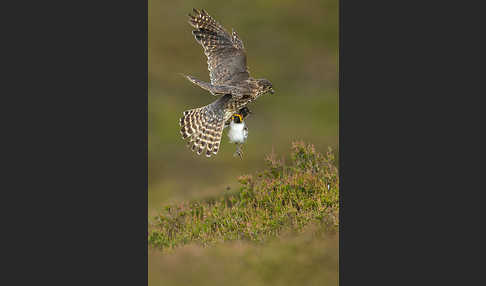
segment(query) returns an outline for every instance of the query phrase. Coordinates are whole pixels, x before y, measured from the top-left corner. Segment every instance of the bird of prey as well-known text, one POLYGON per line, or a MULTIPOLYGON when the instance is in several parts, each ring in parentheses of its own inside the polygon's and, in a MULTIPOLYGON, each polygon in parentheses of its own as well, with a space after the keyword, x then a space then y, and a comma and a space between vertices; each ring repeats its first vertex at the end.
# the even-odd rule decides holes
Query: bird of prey
POLYGON ((266 93, 274 93, 271 82, 266 79, 257 79, 250 77, 249 71, 246 64, 246 53, 241 39, 235 31, 230 34, 204 10, 193 9, 195 15, 189 14, 189 23, 194 29, 192 33, 197 41, 203 48, 207 61, 210 78, 210 82, 205 82, 190 76, 185 76, 188 80, 219 98, 205 106, 185 111, 180 119, 181 133, 183 139, 188 141, 188 146, 199 155, 204 152, 207 157, 218 153, 224 127, 230 125, 230 132, 236 132, 232 135, 244 135, 230 137, 230 141, 241 144, 246 139, 247 133, 237 125, 233 126, 236 121, 235 116, 239 118, 241 123, 249 110, 244 110, 246 105, 266 93))

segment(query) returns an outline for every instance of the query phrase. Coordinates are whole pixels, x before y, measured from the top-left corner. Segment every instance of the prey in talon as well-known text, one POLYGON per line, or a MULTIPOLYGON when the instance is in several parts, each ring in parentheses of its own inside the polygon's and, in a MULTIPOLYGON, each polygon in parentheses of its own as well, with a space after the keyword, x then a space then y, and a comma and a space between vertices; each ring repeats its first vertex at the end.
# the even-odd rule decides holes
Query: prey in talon
POLYGON ((192 34, 198 44, 202 46, 203 51, 207 58, 210 82, 208 82, 186 74, 187 79, 196 86, 208 92, 217 98, 207 105, 186 110, 179 119, 180 133, 183 140, 187 140, 188 144, 192 151, 199 155, 204 153, 207 158, 219 153, 224 126, 229 126, 229 132, 230 141, 238 145, 236 155, 242 157, 241 146, 248 136, 248 130, 244 122, 246 106, 266 94, 274 94, 273 84, 265 78, 255 78, 250 75, 247 65, 246 51, 242 40, 236 31, 229 32, 204 10, 193 9, 194 14, 189 14, 189 24, 193 27, 192 34))
POLYGON ((246 140, 248 136, 248 128, 244 120, 251 112, 247 107, 243 107, 239 112, 234 114, 228 122, 226 122, 225 127, 229 126, 228 136, 230 143, 236 143, 236 151, 232 156, 239 156, 241 160, 243 154, 242 149, 242 145, 246 140))

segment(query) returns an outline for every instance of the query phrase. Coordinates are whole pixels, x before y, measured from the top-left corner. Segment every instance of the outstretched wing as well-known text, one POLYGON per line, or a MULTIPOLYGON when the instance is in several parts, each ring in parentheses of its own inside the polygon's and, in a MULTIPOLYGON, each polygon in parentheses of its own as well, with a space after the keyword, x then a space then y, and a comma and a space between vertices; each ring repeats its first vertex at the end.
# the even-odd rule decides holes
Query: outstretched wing
POLYGON ((211 85, 234 85, 249 78, 249 72, 246 63, 246 55, 243 44, 237 33, 233 31, 231 35, 218 23, 202 9, 201 11, 194 9, 195 16, 189 14, 190 19, 189 22, 196 30, 192 32, 197 42, 201 44, 208 59, 208 69, 210 73, 211 85))
POLYGON ((232 96, 233 95, 227 94, 222 96, 209 105, 185 111, 180 119, 181 133, 182 137, 184 140, 188 139, 188 146, 199 155, 205 151, 206 156, 209 157, 217 154, 220 147, 221 139, 225 123, 228 119, 228 113, 224 106, 231 100, 232 96))

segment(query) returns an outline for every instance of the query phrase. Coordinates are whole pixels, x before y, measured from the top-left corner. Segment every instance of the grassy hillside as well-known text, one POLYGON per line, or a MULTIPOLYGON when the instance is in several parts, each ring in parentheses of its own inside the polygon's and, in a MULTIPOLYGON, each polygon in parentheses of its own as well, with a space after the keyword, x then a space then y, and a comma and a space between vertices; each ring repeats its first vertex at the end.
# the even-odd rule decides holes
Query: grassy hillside
POLYGON ((306 145, 302 142, 292 143, 291 164, 287 165, 273 154, 266 156, 267 169, 256 174, 256 176, 248 175, 239 177, 240 189, 235 192, 228 192, 221 196, 207 199, 203 201, 189 201, 174 205, 167 205, 162 213, 155 217, 149 236, 150 245, 164 249, 171 248, 190 243, 196 243, 204 246, 218 242, 236 240, 264 241, 268 238, 278 236, 282 230, 299 231, 308 225, 313 223, 332 230, 338 225, 339 189, 337 169, 334 164, 334 156, 330 149, 325 156, 316 151, 313 145, 306 145))
POLYGON ((337 285, 338 277, 338 240, 337 236, 339 204, 339 185, 338 170, 334 162, 334 155, 331 149, 324 155, 317 152, 314 146, 295 141, 291 146, 290 162, 287 164, 273 153, 265 156, 266 168, 256 174, 239 177, 240 187, 237 191, 228 191, 221 195, 200 200, 186 201, 176 204, 169 204, 152 220, 149 232, 149 281, 155 285, 193 285, 197 280, 197 285, 321 285, 337 285))

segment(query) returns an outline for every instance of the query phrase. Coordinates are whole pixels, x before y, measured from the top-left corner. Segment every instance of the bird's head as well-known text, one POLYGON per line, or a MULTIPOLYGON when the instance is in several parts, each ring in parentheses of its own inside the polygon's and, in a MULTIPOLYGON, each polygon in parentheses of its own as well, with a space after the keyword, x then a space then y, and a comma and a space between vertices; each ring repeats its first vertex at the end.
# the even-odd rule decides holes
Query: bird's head
POLYGON ((258 78, 257 83, 259 94, 264 94, 269 92, 273 95, 275 91, 273 89, 272 83, 266 79, 259 79, 258 78))

